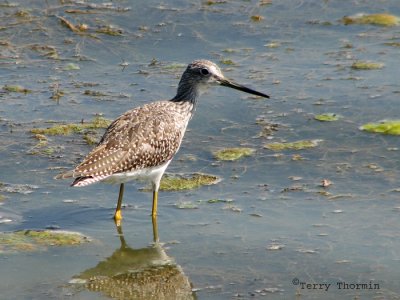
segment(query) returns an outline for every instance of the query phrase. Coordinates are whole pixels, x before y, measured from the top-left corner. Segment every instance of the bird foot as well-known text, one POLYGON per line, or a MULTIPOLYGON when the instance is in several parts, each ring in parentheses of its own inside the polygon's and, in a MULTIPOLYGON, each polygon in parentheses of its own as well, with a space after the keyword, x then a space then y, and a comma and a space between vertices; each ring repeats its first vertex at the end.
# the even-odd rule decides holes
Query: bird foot
POLYGON ((116 226, 120 226, 121 225, 122 215, 121 210, 116 210, 114 215, 114 219, 116 226))

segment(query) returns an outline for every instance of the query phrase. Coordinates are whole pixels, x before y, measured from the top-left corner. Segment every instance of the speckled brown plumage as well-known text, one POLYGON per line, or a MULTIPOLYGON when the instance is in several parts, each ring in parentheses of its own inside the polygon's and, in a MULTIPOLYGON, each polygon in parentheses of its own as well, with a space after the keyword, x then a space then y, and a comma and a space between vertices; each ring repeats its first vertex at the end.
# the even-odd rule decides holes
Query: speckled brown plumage
POLYGON ((115 120, 108 128, 98 145, 74 170, 59 175, 59 178, 76 178, 72 185, 83 186, 104 179, 113 174, 133 171, 158 166, 172 159, 174 155, 178 150, 185 132, 187 124, 191 116, 193 105, 189 102, 158 101, 128 111, 115 120))

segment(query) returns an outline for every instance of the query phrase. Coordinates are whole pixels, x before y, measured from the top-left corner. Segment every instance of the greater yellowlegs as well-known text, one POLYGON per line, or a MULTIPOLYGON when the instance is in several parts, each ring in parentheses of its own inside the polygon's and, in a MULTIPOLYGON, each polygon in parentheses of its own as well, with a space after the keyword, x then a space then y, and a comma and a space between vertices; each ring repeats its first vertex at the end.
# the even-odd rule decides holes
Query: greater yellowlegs
POLYGON ((213 84, 221 85, 259 96, 269 98, 266 94, 250 89, 224 77, 219 67, 211 61, 205 60, 196 60, 189 64, 182 76, 179 83, 176 96, 170 100, 153 102, 133 109, 126 112, 111 123, 99 143, 75 169, 58 175, 55 179, 76 178, 70 186, 84 186, 100 181, 120 184, 119 196, 114 218, 118 224, 122 218, 121 209, 125 182, 138 178, 148 179, 152 184, 153 195, 152 218, 156 218, 157 212, 158 192, 162 176, 172 159, 179 149, 189 121, 194 112, 198 96, 209 86, 213 84))

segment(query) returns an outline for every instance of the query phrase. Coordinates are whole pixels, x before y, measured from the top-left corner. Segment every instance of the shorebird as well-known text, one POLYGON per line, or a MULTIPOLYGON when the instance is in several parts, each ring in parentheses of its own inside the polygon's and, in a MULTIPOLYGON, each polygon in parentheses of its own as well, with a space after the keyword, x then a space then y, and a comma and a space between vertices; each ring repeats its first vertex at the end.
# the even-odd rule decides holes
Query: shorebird
POLYGON ((143 178, 151 181, 153 193, 152 216, 154 220, 157 214, 158 192, 162 176, 176 153, 179 149, 189 121, 192 117, 195 110, 198 96, 211 85, 219 85, 235 89, 262 97, 269 98, 266 94, 251 89, 226 78, 218 66, 209 60, 196 60, 188 65, 181 78, 178 87, 176 96, 169 100, 159 101, 146 104, 128 111, 123 114, 110 124, 97 146, 88 154, 80 164, 70 171, 57 175, 55 179, 75 178, 71 186, 85 186, 99 181, 120 184, 119 196, 113 220, 119 225, 122 218, 121 209, 124 190, 124 183, 137 178, 143 178))

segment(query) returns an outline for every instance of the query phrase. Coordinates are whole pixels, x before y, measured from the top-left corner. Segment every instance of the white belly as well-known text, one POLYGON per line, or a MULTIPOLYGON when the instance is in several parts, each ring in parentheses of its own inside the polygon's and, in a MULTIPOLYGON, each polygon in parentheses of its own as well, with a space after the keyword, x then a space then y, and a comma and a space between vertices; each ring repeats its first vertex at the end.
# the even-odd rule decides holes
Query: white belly
POLYGON ((149 181, 158 189, 161 178, 166 169, 171 161, 171 159, 165 163, 159 166, 154 167, 130 172, 113 174, 105 178, 101 181, 106 183, 117 184, 123 183, 138 179, 149 181))

